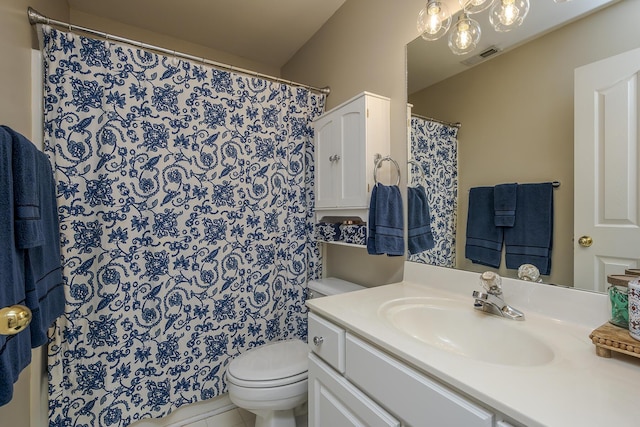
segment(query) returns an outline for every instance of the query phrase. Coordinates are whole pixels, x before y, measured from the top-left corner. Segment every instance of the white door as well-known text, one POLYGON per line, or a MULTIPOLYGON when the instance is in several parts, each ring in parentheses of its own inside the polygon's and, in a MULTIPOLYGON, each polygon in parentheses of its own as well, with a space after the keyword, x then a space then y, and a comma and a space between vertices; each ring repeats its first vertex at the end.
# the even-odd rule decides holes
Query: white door
POLYGON ((574 222, 574 282, 576 287, 605 292, 607 286, 606 276, 610 274, 623 274, 626 268, 636 268, 640 266, 640 253, 639 132, 640 120, 638 107, 640 99, 638 78, 640 74, 640 48, 575 69, 575 146, 574 173, 575 181, 574 222), (588 246, 590 237, 592 244, 588 246))

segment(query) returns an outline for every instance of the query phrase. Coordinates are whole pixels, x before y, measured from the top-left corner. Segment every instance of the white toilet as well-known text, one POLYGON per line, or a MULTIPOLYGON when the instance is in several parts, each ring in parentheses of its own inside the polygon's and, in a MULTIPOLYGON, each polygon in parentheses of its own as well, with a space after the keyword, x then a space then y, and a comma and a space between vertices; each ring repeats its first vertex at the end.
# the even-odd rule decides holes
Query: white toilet
MULTIPOLYGON (((238 407, 248 410, 256 415, 255 427, 296 427, 294 410, 307 402, 308 384, 307 376, 308 366, 308 348, 305 342, 298 340, 286 340, 269 343, 250 350, 233 359, 227 367, 226 376, 230 400, 238 407)), ((337 278, 327 278, 309 282, 308 299, 364 289, 360 286, 337 278)))

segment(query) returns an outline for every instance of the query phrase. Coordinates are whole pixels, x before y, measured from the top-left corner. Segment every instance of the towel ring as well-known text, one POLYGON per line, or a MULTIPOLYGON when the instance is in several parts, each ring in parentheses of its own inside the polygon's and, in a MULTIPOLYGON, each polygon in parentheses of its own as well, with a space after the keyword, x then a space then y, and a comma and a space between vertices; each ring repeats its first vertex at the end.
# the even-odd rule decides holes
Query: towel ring
POLYGON ((392 162, 395 166, 397 171, 397 181, 395 185, 399 185, 401 177, 401 173, 399 165, 395 160, 390 157, 392 156, 387 156, 379 158, 375 161, 374 172, 374 184, 378 184, 377 175, 377 171, 383 161, 388 161, 392 162))
POLYGON ((411 164, 416 167, 419 171, 425 185, 426 185, 427 181, 426 174, 425 176, 424 170, 421 164, 415 159, 412 158, 408 160, 408 163, 411 164))

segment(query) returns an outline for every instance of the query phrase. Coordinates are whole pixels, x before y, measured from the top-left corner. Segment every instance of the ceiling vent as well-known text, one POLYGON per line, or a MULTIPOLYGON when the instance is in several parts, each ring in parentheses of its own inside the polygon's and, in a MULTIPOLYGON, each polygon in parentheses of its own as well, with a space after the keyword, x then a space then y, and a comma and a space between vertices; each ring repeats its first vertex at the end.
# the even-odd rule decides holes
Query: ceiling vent
POLYGON ((491 46, 482 52, 461 62, 463 65, 470 66, 475 65, 499 53, 502 50, 495 46, 491 46))

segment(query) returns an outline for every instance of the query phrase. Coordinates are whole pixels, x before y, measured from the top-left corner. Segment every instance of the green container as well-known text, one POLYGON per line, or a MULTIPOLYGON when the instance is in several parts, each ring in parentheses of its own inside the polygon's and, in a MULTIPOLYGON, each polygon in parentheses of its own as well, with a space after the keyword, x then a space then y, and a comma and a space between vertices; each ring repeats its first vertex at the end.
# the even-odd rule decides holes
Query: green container
POLYGON ((623 328, 628 328, 629 317, 628 308, 628 287, 610 286, 608 292, 611 303, 611 316, 610 323, 623 328))

